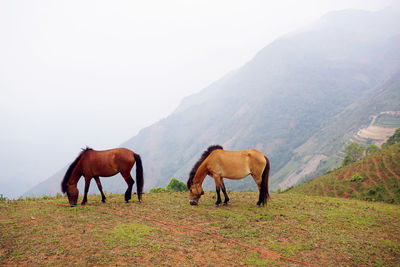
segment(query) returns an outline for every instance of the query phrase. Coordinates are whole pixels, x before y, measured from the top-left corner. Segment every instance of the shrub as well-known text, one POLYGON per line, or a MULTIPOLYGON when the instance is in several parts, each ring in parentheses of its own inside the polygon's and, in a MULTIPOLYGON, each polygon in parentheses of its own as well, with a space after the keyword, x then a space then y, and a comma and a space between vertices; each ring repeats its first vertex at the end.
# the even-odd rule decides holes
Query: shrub
POLYGON ((388 138, 388 140, 383 144, 382 145, 383 148, 387 147, 396 143, 399 143, 400 141, 400 128, 398 128, 392 136, 388 138))
POLYGON ((150 189, 150 191, 148 192, 153 193, 161 193, 168 192, 165 188, 161 187, 156 187, 158 188, 154 188, 150 189))
POLYGON ((345 166, 352 162, 354 162, 362 157, 365 150, 365 148, 361 145, 355 142, 352 143, 346 146, 345 151, 346 155, 342 163, 342 166, 345 166))
POLYGON ((187 187, 184 183, 180 181, 175 178, 172 178, 169 184, 168 184, 166 189, 170 192, 183 192, 188 191, 187 187))
POLYGON ((346 166, 351 163, 354 162, 349 155, 346 155, 344 159, 343 158, 342 166, 346 166))
POLYGON ((369 155, 374 153, 378 151, 379 151, 379 147, 373 144, 372 144, 368 146, 365 151, 366 155, 369 155))
POLYGON ((358 174, 354 174, 351 178, 350 181, 353 182, 363 182, 364 180, 364 178, 358 174))

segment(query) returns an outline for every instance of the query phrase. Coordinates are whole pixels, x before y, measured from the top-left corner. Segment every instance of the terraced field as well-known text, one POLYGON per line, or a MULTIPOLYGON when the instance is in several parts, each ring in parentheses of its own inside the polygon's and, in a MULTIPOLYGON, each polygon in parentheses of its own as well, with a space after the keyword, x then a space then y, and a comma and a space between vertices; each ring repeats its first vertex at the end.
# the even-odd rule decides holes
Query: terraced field
POLYGON ((390 203, 400 204, 400 144, 396 144, 362 159, 345 167, 333 171, 299 186, 288 190, 288 192, 312 195, 328 196, 350 198, 373 201, 382 201, 390 203))

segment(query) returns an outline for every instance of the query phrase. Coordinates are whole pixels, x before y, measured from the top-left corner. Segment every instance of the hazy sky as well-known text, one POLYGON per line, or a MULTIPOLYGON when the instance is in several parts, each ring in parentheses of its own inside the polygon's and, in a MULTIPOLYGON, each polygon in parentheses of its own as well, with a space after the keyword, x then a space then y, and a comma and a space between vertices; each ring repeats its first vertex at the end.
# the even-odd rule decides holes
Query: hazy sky
POLYGON ((44 180, 73 160, 82 148, 87 145, 97 149, 116 147, 137 133, 142 128, 148 126, 171 113, 177 106, 182 98, 200 90, 230 71, 238 68, 248 61, 261 49, 277 37, 306 25, 331 10, 354 8, 369 10, 378 10, 396 2, 391 0, 347 0, 325 1, 321 0, 239 1, 225 0, 173 1, 110 1, 71 1, 36 1, 0 0, 0 120, 1 124, 0 155, 0 194, 21 193, 38 182, 44 180), (21 185, 21 192, 14 190, 15 183, 21 185))

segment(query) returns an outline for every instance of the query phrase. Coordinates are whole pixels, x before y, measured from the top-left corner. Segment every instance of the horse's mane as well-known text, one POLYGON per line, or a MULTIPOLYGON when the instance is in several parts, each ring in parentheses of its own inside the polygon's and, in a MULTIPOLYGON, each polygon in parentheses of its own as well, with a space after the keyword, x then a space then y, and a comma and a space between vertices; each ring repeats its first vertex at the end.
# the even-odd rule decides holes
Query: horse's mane
POLYGON ((219 145, 211 145, 213 146, 209 146, 203 153, 200 158, 195 164, 190 172, 188 181, 187 182, 187 186, 189 190, 191 188, 189 187, 193 184, 193 180, 196 173, 202 162, 209 156, 212 151, 219 149, 223 149, 223 147, 219 145))
POLYGON ((67 184, 71 176, 74 169, 83 155, 88 151, 93 149, 89 147, 84 148, 86 149, 82 149, 81 153, 78 156, 72 163, 69 167, 65 175, 61 184, 61 188, 63 194, 64 193, 67 191, 67 184))

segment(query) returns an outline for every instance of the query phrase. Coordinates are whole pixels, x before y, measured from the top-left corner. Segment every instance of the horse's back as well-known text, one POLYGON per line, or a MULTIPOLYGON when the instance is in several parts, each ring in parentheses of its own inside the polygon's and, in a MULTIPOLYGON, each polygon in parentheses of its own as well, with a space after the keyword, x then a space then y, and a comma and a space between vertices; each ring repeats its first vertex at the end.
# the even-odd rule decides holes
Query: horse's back
POLYGON ((121 171, 129 170, 133 167, 134 161, 134 152, 128 149, 124 148, 114 148, 116 149, 102 150, 100 151, 92 150, 88 152, 85 158, 85 165, 86 172, 90 172, 92 176, 112 176, 121 171))
POLYGON ((238 161, 255 160, 265 162, 265 155, 261 152, 256 149, 250 149, 246 150, 239 150, 235 151, 223 150, 219 150, 213 151, 211 155, 210 156, 218 157, 223 160, 235 161, 240 160, 238 161))
POLYGON ((265 157, 263 153, 255 149, 249 149, 247 150, 230 151, 228 150, 216 150, 211 153, 206 163, 208 168, 212 170, 211 172, 217 173, 223 177, 227 178, 236 179, 244 178, 251 173, 259 169, 264 169, 266 162, 265 157))
POLYGON ((266 160, 267 161, 265 154, 261 152, 256 149, 249 149, 248 151, 250 156, 252 159, 261 163, 266 164, 266 160))

